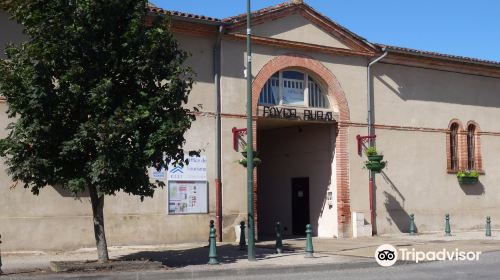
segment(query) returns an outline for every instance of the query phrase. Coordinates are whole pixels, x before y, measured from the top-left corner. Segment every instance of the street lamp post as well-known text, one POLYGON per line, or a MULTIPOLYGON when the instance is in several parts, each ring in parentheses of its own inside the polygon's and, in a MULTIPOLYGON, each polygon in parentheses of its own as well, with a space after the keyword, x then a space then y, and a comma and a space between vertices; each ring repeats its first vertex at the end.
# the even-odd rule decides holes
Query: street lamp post
POLYGON ((247 0, 247 69, 246 73, 247 77, 247 189, 248 211, 248 261, 255 261, 255 240, 254 236, 255 232, 254 209, 253 184, 254 184, 253 175, 253 132, 252 123, 253 119, 252 114, 252 62, 251 39, 251 0, 247 0))

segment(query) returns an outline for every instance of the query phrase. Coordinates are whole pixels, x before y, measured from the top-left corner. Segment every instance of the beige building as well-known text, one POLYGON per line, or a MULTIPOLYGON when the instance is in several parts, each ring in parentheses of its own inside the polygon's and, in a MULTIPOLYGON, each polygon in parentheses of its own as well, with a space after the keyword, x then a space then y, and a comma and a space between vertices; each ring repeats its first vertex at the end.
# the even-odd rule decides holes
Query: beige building
MULTIPOLYGON (((418 232, 443 231, 445 214, 450 213, 453 231, 483 229, 486 215, 491 217, 496 228, 500 219, 500 123, 500 63, 475 59, 373 44, 351 32, 302 3, 286 3, 253 13, 253 98, 255 146, 263 163, 256 169, 254 192, 258 239, 272 236, 275 222, 281 221, 286 236, 303 234, 305 224, 310 223, 317 237, 340 238, 372 233, 372 228, 379 234, 408 232, 410 214, 414 214, 418 232), (375 183, 370 193, 369 172, 365 167, 366 156, 361 153, 366 144, 368 107, 373 107, 372 117, 377 149, 384 154, 388 166, 375 175, 375 183), (456 172, 468 169, 480 172, 479 181, 471 184, 458 183, 456 172), (379 61, 368 70, 369 63, 381 57, 379 61), (371 220, 371 209, 374 213, 375 223, 371 220)), ((183 48, 193 54, 188 62, 198 75, 188 105, 203 105, 187 137, 187 149, 202 149, 202 157, 190 171, 172 167, 166 172, 151 172, 153 177, 166 180, 169 186, 144 201, 124 194, 107 198, 105 213, 108 244, 119 245, 175 243, 207 240, 209 219, 220 221, 223 241, 235 241, 235 226, 247 217, 246 170, 238 162, 245 139, 246 113, 246 20, 243 15, 221 20, 200 16, 151 8, 151 16, 170 14, 173 20, 172 29, 183 48)), ((75 197, 58 188, 46 187, 37 198, 21 187, 16 187, 4 171, 0 171, 0 232, 5 250, 67 249, 94 245, 90 200, 85 194, 75 197)), ((23 41, 20 27, 10 21, 5 13, 0 12, 0 44, 23 41)), ((2 103, 0 122, 4 127, 9 121, 6 114, 7 104, 2 103)), ((1 137, 8 131, 0 130, 1 137)))

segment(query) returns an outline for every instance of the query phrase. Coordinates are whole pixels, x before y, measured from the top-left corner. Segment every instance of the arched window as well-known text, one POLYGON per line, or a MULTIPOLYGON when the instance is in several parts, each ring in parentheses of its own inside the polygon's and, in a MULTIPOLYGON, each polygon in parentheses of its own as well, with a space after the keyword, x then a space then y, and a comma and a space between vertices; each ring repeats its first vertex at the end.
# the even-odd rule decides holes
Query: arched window
POLYGON ((471 170, 475 170, 477 168, 476 163, 476 126, 473 124, 469 124, 467 131, 467 169, 471 170))
POLYGON ((301 106, 317 108, 329 108, 330 106, 327 96, 325 94, 326 92, 318 82, 306 73, 293 70, 284 70, 276 73, 267 81, 262 90, 259 99, 259 105, 269 105, 273 106, 277 105, 294 106, 301 106))
POLYGON ((449 150, 449 160, 450 158, 449 169, 452 171, 458 171, 459 167, 458 154, 458 134, 459 126, 457 123, 453 123, 450 127, 449 150))

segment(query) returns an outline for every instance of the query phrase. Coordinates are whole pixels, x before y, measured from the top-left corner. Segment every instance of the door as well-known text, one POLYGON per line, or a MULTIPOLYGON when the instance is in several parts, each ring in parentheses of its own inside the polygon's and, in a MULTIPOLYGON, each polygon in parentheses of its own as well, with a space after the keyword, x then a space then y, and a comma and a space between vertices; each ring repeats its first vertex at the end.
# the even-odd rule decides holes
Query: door
POLYGON ((293 235, 305 235, 306 225, 310 223, 309 210, 309 178, 292 178, 292 231, 293 235))

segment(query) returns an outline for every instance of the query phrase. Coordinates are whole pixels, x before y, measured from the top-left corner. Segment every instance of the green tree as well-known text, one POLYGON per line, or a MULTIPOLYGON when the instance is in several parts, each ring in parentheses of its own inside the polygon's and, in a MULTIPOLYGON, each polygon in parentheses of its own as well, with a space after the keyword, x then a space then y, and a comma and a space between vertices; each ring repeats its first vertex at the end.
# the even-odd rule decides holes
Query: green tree
POLYGON ((58 185, 77 194, 88 190, 92 206, 94 229, 99 261, 108 261, 103 212, 105 195, 114 195, 121 191, 144 198, 153 196, 155 189, 164 185, 160 182, 151 182, 148 176, 148 168, 165 166, 169 161, 184 162, 184 133, 189 129, 194 118, 185 107, 192 84, 192 71, 183 65, 188 55, 180 47, 170 32, 167 18, 154 17, 154 21, 148 20, 147 0, 108 0, 104 1, 86 0, 10 0, 6 9, 16 21, 24 26, 28 41, 16 46, 7 47, 7 60, 0 62, 0 93, 7 99, 9 117, 13 120, 8 127, 9 135, 0 141, 0 153, 6 160, 9 175, 37 195, 43 187, 58 185))

